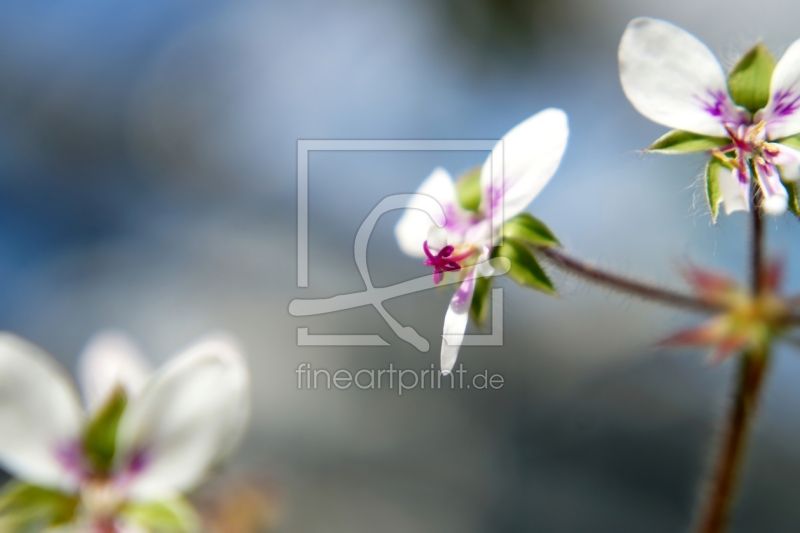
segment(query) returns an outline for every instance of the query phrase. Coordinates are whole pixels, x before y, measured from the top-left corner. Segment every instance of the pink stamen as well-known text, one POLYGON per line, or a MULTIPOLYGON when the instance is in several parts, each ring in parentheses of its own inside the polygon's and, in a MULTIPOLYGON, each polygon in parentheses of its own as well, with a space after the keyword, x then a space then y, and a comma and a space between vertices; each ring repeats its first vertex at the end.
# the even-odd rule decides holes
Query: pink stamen
POLYGON ((452 272, 461 270, 460 261, 468 257, 471 253, 451 257, 454 250, 453 245, 448 245, 441 249, 438 253, 434 255, 429 248, 427 241, 423 242, 423 248, 427 258, 424 262, 425 266, 434 267, 433 278, 435 284, 439 284, 443 280, 444 272, 452 272))

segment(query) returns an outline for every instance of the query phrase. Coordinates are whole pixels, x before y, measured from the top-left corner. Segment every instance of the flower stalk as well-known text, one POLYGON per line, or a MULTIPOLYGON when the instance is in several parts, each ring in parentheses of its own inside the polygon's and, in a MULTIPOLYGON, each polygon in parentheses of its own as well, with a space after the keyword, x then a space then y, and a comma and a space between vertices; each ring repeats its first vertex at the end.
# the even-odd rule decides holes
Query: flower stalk
POLYGON ((693 296, 657 286, 653 284, 608 271, 582 261, 558 249, 550 247, 543 247, 536 250, 554 266, 588 281, 629 295, 638 297, 653 302, 697 312, 708 313, 717 312, 724 308, 720 306, 693 296))
MULTIPOLYGON (((697 533, 722 533, 727 527, 743 465, 747 443, 751 430, 764 383, 770 355, 769 341, 758 349, 746 351, 740 359, 732 405, 719 442, 715 466, 708 484, 707 493, 698 523, 697 533)), ((764 228, 760 209, 752 209, 751 214, 751 289, 755 298, 764 290, 764 228)), ((751 188, 754 204, 758 199, 757 191, 754 184, 751 188)))

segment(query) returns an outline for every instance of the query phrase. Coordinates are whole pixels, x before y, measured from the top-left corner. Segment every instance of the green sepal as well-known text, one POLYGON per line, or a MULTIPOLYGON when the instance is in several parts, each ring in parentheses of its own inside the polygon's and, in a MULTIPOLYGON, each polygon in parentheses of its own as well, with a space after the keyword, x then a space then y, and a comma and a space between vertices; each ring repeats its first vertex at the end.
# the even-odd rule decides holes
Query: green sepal
POLYGON ((736 103, 744 107, 753 113, 765 107, 769 100, 771 79, 776 63, 774 56, 764 44, 759 42, 750 49, 739 61, 734 67, 728 76, 728 87, 731 96, 736 103))
POLYGON ((78 498, 49 489, 16 481, 12 481, 7 484, 0 493, 0 532, 7 533, 39 533, 47 528, 60 526, 68 523, 73 520, 78 502, 78 498))
POLYGON ((672 130, 655 141, 646 151, 668 154, 676 154, 702 152, 708 151, 730 144, 731 140, 725 137, 715 137, 698 134, 681 130, 672 130))
POLYGON ((503 229, 503 233, 504 237, 511 238, 530 245, 544 247, 559 246, 560 243, 551 230, 540 220, 527 213, 523 213, 505 222, 503 229))
POLYGON ((800 217, 800 188, 797 181, 782 181, 782 182, 788 193, 788 208, 795 216, 800 217))
POLYGON ((787 146, 799 150, 800 150, 800 134, 788 137, 775 141, 773 141, 787 146))
POLYGON ((485 320, 489 301, 490 301, 491 284, 492 278, 479 276, 476 281, 473 297, 470 308, 470 315, 476 324, 482 324, 485 320))
POLYGON ((458 178, 456 185, 457 199, 462 208, 468 211, 476 212, 479 210, 482 197, 481 186, 481 175, 482 167, 478 166, 468 171, 458 178))
POLYGON ((152 533, 193 533, 198 531, 200 520, 191 504, 183 498, 176 498, 168 500, 126 505, 121 512, 124 518, 152 533))
POLYGON ((511 266, 508 276, 521 285, 533 288, 549 294, 555 294, 556 290, 553 284, 532 253, 523 243, 511 238, 505 238, 502 246, 495 247, 492 252, 492 257, 505 257, 510 260, 511 266))
POLYGON ((705 170, 705 185, 706 197, 709 209, 712 216, 712 220, 715 224, 719 213, 719 207, 723 200, 719 180, 719 172, 724 169, 728 169, 728 166, 718 158, 714 157, 709 160, 705 170))
POLYGON ((116 446, 116 436, 119 422, 127 404, 127 397, 122 387, 117 387, 100 410, 95 415, 91 421, 84 435, 84 451, 91 464, 98 473, 106 473, 112 468, 116 446))

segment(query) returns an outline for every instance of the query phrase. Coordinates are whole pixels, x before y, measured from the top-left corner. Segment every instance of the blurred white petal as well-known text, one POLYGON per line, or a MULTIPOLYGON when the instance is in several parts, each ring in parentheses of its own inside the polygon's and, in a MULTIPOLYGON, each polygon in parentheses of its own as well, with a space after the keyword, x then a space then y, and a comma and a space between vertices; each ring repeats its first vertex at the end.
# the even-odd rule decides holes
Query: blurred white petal
POLYGON ((739 111, 728 95, 726 76, 714 54, 698 39, 684 30, 665 21, 647 18, 637 18, 630 22, 622 38, 619 49, 620 77, 625 94, 636 109, 650 120, 672 128, 713 136, 728 136, 723 124, 724 120, 739 123, 739 111))
POLYGON ((138 396, 129 406, 121 419, 118 435, 119 456, 117 464, 118 473, 130 463, 131 458, 139 454, 143 457, 140 472, 132 474, 129 490, 132 498, 139 500, 151 500, 167 497, 190 489, 200 482, 210 467, 237 444, 244 432, 249 415, 250 403, 249 370, 235 343, 226 336, 216 335, 196 344, 170 361, 157 371, 138 396))
MULTIPOLYGON (((424 258, 423 243, 427 238, 429 230, 435 225, 430 216, 424 211, 419 208, 420 202, 412 200, 398 222, 395 228, 395 235, 401 250, 409 256, 424 258)), ((441 168, 436 168, 416 192, 432 197, 440 204, 447 215, 449 205, 451 209, 458 208, 456 197, 456 190, 453 180, 448 172, 441 168)))
POLYGON ((550 108, 539 112, 516 126, 503 137, 493 152, 498 155, 502 150, 502 164, 498 164, 491 155, 483 165, 481 176, 481 185, 484 195, 481 207, 487 217, 491 216, 494 225, 499 226, 504 221, 522 212, 540 192, 556 172, 565 151, 569 134, 568 119, 563 110, 550 108), (502 210, 500 205, 502 199, 502 210))
POLYGON ((443 333, 443 339, 440 358, 441 372, 446 375, 451 372, 455 364, 462 343, 468 320, 470 308, 474 292, 476 272, 474 268, 469 271, 468 276, 462 283, 452 298, 444 320, 443 333))
POLYGON ((759 164, 755 164, 756 172, 762 194, 761 206, 765 212, 771 215, 782 215, 788 209, 788 194, 780 179, 777 169, 772 165, 768 164, 764 165, 759 164))
POLYGON ((437 253, 443 249, 448 244, 447 239, 447 232, 444 228, 434 225, 428 230, 427 240, 429 248, 432 252, 437 253))
POLYGON ((144 385, 150 372, 149 366, 132 340, 122 332, 110 330, 98 333, 90 339, 79 360, 78 368, 85 401, 88 408, 92 412, 102 407, 104 403, 117 386, 122 386, 129 397, 136 396, 144 385))
POLYGON ((749 198, 747 192, 748 188, 743 187, 733 171, 726 168, 721 168, 718 173, 718 181, 723 200, 723 204, 726 214, 730 214, 736 211, 749 211, 749 198))
POLYGON ((767 122, 767 134, 770 139, 778 139, 791 136, 800 133, 800 40, 796 40, 787 50, 778 62, 772 76, 770 90, 770 101, 764 110, 763 117, 767 122))
POLYGON ((800 165, 800 151, 783 144, 769 142, 764 145, 765 152, 770 156, 769 159, 772 164, 781 166, 788 165, 800 165))
POLYGON ((0 333, 0 462, 5 469, 22 480, 39 485, 72 491, 76 486, 75 472, 70 470, 65 456, 77 447, 84 421, 84 416, 77 393, 69 377, 48 354, 36 346, 12 334, 0 333))

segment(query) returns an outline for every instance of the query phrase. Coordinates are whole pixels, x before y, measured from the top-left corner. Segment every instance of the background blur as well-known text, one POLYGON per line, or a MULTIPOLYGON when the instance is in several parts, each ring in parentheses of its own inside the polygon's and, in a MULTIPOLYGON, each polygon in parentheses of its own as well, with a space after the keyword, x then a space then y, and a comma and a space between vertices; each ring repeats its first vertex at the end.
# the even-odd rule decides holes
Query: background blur
MULTIPOLYGON (((460 360, 471 373, 501 373, 507 384, 499 391, 426 391, 297 390, 295 370, 302 361, 328 370, 396 367, 422 370, 438 362, 438 337, 450 292, 443 290, 402 297, 386 304, 396 318, 429 338, 435 347, 425 355, 396 338, 374 310, 365 308, 302 320, 287 314, 290 299, 363 290, 351 253, 355 234, 365 215, 387 194, 413 192, 436 164, 457 173, 484 161, 484 153, 312 153, 310 168, 310 287, 296 289, 296 148, 298 139, 495 139, 542 107, 561 106, 570 116, 572 134, 563 166, 530 210, 548 223, 572 252, 622 270, 679 285, 674 266, 685 259, 744 273, 745 217, 738 213, 712 228, 698 181, 704 158, 643 156, 638 152, 665 131, 634 111, 618 84, 616 47, 627 22, 640 14, 666 18, 698 35, 728 64, 760 37, 779 55, 800 33, 795 1, 595 0, 414 0, 392 3, 357 0, 235 1, 187 0, 83 0, 79 2, 3 2, 0 11, 0 325, 47 348, 71 368, 89 335, 111 325, 129 331, 157 363, 210 329, 227 328, 243 340, 254 371, 256 405, 252 430, 231 471, 255 474, 276 494, 276 532, 673 532, 687 529, 733 366, 706 367, 703 353, 653 351, 652 341, 699 319, 613 295, 556 275, 562 295, 558 300, 500 281, 505 290, 505 345, 501 348, 464 347, 460 360), (392 347, 331 349, 296 346, 299 325, 315 333, 379 333, 392 347)), ((775 360, 736 518, 736 531, 795 531, 800 519, 800 433, 797 355, 787 348, 775 360)), ((402 256, 392 236, 395 213, 383 217, 370 242, 370 269, 375 285, 390 285, 427 272, 419 261, 402 256)), ((789 289, 800 289, 799 224, 789 216, 770 222, 770 245, 790 261, 789 289)))

